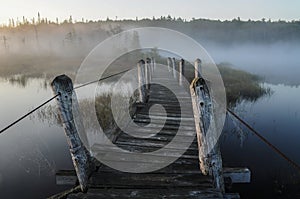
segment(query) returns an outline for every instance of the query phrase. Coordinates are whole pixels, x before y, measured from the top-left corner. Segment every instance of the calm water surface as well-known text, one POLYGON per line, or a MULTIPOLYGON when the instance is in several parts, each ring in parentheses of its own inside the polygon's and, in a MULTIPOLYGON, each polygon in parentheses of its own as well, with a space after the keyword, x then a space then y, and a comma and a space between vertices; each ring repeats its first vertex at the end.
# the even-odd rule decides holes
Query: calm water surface
MULTIPOLYGON (((252 175, 252 180, 250 185, 241 185, 233 187, 235 191, 239 191, 244 198, 300 198, 300 171, 293 167, 285 160, 256 136, 241 126, 243 132, 234 132, 231 118, 227 117, 227 121, 222 139, 222 153, 225 165, 230 166, 245 166, 251 169, 252 175)), ((299 140, 300 142, 300 104, 299 100, 300 96, 300 87, 280 85, 264 84, 273 91, 273 95, 260 98, 255 102, 241 102, 234 110, 273 144, 289 157, 300 165, 299 140)))
MULTIPOLYGON (((73 167, 62 127, 58 126, 52 117, 41 114, 36 114, 24 120, 0 135, 0 188, 1 198, 44 198, 71 187, 55 185, 55 171, 62 169, 72 169, 73 167)), ((233 121, 228 117, 222 138, 222 152, 225 166, 245 166, 250 168, 252 173, 252 183, 245 185, 234 185, 231 190, 240 192, 243 198, 287 198, 290 192, 297 193, 293 185, 299 183, 300 178, 296 170, 254 135, 244 129, 243 133, 234 131, 233 121)), ((300 88, 281 85, 264 84, 272 89, 273 95, 263 97, 255 102, 242 102, 234 109, 238 114, 252 125, 259 131, 271 142, 299 164, 300 160, 299 145, 300 135, 299 131, 300 127, 300 88)), ((32 78, 20 82, 0 79, 0 113, 0 128, 5 126, 43 101, 53 96, 47 80, 40 78, 32 78)), ((54 101, 49 105, 54 105, 54 101)))
MULTIPOLYGON (((72 163, 64 135, 63 129, 57 125, 51 125, 52 121, 43 121, 35 114, 19 123, 0 135, 0 190, 1 198, 44 198, 52 194, 57 193, 68 188, 67 186, 55 186, 55 171, 62 169, 72 169, 72 163)), ((49 87, 45 87, 45 79, 30 79, 26 80, 26 84, 18 82, 14 82, 2 79, 0 81, 0 96, 1 100, 0 107, 0 124, 1 128, 7 125, 45 100, 53 96, 49 87)))

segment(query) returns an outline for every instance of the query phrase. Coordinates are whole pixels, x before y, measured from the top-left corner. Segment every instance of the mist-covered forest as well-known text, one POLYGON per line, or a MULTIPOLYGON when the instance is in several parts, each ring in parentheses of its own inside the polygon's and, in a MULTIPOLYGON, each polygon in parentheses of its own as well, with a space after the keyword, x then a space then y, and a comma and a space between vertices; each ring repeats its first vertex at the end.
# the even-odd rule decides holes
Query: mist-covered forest
MULTIPOLYGON (((77 21, 73 20, 71 15, 69 19, 61 21, 58 20, 52 21, 42 17, 38 14, 37 18, 28 19, 24 17, 21 19, 10 19, 8 24, 0 26, 0 72, 1 76, 21 73, 26 74, 43 73, 56 74, 57 70, 67 73, 71 71, 75 72, 84 58, 97 44, 110 36, 131 28, 152 26, 168 28, 179 31, 191 37, 200 43, 208 52, 217 63, 229 63, 233 66, 253 73, 260 74, 273 83, 300 84, 297 76, 290 76, 289 82, 282 82, 284 77, 293 70, 293 74, 299 74, 300 70, 298 66, 300 63, 296 56, 300 51, 300 21, 273 21, 265 19, 257 21, 243 21, 237 18, 230 21, 226 21, 203 19, 193 19, 188 21, 184 19, 169 16, 149 19, 123 20, 112 20, 108 18, 106 20, 92 21, 84 19, 77 21)), ((128 42, 138 46, 139 39, 137 34, 128 38, 128 42)))
MULTIPOLYGON (((266 135, 273 142, 290 154, 294 154, 293 146, 299 146, 291 141, 300 139, 291 135, 299 129, 298 100, 300 80, 300 21, 272 21, 268 19, 243 21, 239 18, 223 21, 219 20, 199 19, 186 20, 181 18, 169 16, 155 17, 150 19, 120 20, 109 19, 96 21, 92 21, 85 19, 75 21, 71 15, 68 19, 50 20, 39 14, 34 18, 10 19, 6 25, 0 25, 0 83, 4 99, 2 103, 2 112, 11 114, 3 114, 3 126, 12 121, 22 113, 28 111, 30 102, 34 107, 51 94, 50 83, 56 75, 65 74, 74 78, 78 69, 85 58, 101 41, 125 30, 141 27, 159 27, 172 29, 186 34, 201 44, 216 63, 222 76, 226 90, 227 104, 229 108, 236 109, 245 118, 269 134, 266 135)), ((239 126, 237 130, 233 129, 235 134, 238 134, 239 142, 249 141, 243 149, 234 147, 231 141, 227 144, 224 157, 228 165, 236 161, 250 168, 253 173, 253 185, 262 188, 266 188, 265 183, 274 184, 270 189, 281 197, 286 192, 290 191, 285 184, 270 175, 273 169, 280 168, 282 163, 270 155, 270 151, 262 147, 260 140, 254 140, 250 133, 237 132, 242 130, 239 126), (273 178, 268 181, 264 179, 267 174, 273 178), (259 156, 255 155, 255 151, 259 151, 259 156)), ((24 126, 20 125, 15 132, 18 142, 8 141, 4 137, 2 146, 4 150, 9 149, 11 155, 2 155, 4 164, 7 161, 5 157, 14 157, 19 149, 19 163, 33 161, 24 159, 24 152, 37 148, 40 153, 40 148, 33 142, 40 143, 40 137, 44 132, 47 137, 43 138, 48 142, 49 136, 53 136, 55 132, 60 133, 56 128, 47 128, 39 123, 34 124, 28 123, 24 126), (26 144, 26 150, 20 147, 21 142, 26 144), (21 131, 29 131, 21 135, 21 131), (18 136, 25 136, 23 140, 18 136), (31 138, 27 133, 32 133, 31 138), (39 124, 41 128, 37 130, 39 124)), ((108 130, 116 128, 110 108, 111 104, 109 92, 97 96, 96 104, 98 118, 103 128, 108 130)), ((115 60, 111 65, 110 70, 123 70, 125 61, 130 66, 135 66, 138 59, 149 57, 156 57, 157 63, 166 64, 166 57, 154 48, 149 54, 141 52, 133 55, 129 53, 115 60)), ((39 110, 31 119, 36 119, 56 125, 61 124, 54 105, 39 110)), ((132 34, 124 38, 129 46, 140 46, 142 42, 138 34, 132 34)), ((61 160, 65 163, 65 155, 57 143, 65 139, 60 138, 51 141, 55 149, 53 157, 62 154, 61 160)), ((111 86, 118 76, 106 80, 99 85, 99 90, 111 90, 111 86)), ((191 64, 186 63, 185 75, 190 81, 194 76, 194 70, 191 64)), ((17 184, 22 181, 10 176, 2 178, 8 181, 12 179, 17 184)), ((290 186, 298 191, 299 178, 290 186)), ((17 166, 14 175, 23 170, 17 166)), ((9 161, 3 168, 7 165, 20 165, 9 161)), ((52 165, 46 162, 44 171, 52 165)), ((48 191, 53 191, 48 186, 42 186, 41 190, 46 187, 48 191)), ((40 171, 40 159, 36 166, 40 171)), ((254 189, 243 195, 251 195, 254 189)), ((86 101, 87 111, 90 104, 86 101)), ((11 172, 2 172, 4 176, 11 172)), ((29 190, 34 186, 24 187, 29 190)), ((60 146, 66 146, 64 141, 60 146)), ((226 138, 232 137, 230 133, 226 138)))

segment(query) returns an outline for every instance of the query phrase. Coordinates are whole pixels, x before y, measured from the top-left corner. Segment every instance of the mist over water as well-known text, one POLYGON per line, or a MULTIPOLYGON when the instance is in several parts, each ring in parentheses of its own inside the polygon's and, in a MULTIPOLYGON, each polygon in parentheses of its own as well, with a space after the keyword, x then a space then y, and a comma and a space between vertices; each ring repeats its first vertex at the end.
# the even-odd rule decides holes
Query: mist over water
MULTIPOLYGON (((1 99, 0 110, 1 114, 0 123, 3 127, 44 100, 53 96, 49 83, 57 75, 65 73, 73 77, 84 58, 99 42, 123 30, 148 25, 155 22, 130 22, 121 22, 77 24, 42 24, 34 26, 26 26, 10 29, 0 28, 0 77, 0 91, 1 99)), ((220 30, 204 27, 198 27, 191 23, 182 28, 178 28, 184 23, 180 21, 178 26, 171 23, 163 21, 153 25, 167 27, 186 33, 200 43, 207 51, 216 63, 227 63, 233 67, 247 71, 262 76, 268 84, 263 85, 272 89, 273 94, 269 96, 264 96, 255 101, 240 101, 234 109, 240 115, 289 156, 300 164, 298 149, 300 114, 299 98, 300 88, 295 86, 300 85, 300 47, 299 36, 296 31, 292 35, 290 40, 288 36, 277 37, 271 41, 266 42, 262 40, 256 41, 249 39, 245 40, 231 36, 228 29, 220 30)), ((28 198, 43 198, 68 188, 55 185, 54 174, 56 170, 73 168, 63 130, 56 121, 56 116, 49 116, 45 110, 43 114, 37 115, 27 119, 14 128, 1 135, 0 144, 0 187, 1 197, 6 198, 26 196, 28 198), (36 193, 32 184, 38 189, 36 193)), ((294 185, 295 180, 299 184, 299 178, 295 177, 295 170, 273 152, 256 137, 246 130, 244 136, 231 130, 237 128, 229 121, 225 126, 222 151, 225 166, 242 166, 249 167, 252 173, 252 184, 239 187, 234 187, 234 191, 241 192, 244 198, 256 198, 259 193, 267 189, 266 198, 277 198, 277 190, 286 193, 291 189, 282 190, 281 185, 294 185)), ((136 46, 140 41, 138 35, 128 35, 127 41, 136 46)), ((109 93, 110 84, 104 84, 98 88, 109 93)), ((123 65, 117 65, 114 70, 120 69, 123 65)), ((239 32, 237 28, 233 33, 239 32)))
MULTIPOLYGON (((205 21, 197 21, 186 23, 179 21, 175 23, 159 21, 144 20, 136 22, 132 21, 83 23, 43 24, 31 25, 25 25, 13 28, 0 28, 0 75, 11 74, 36 72, 37 70, 44 73, 75 72, 83 60, 94 47, 107 38, 115 34, 128 29, 149 26, 169 28, 185 33, 200 43, 208 52, 217 64, 223 62, 229 63, 234 67, 253 73, 260 75, 268 82, 273 83, 283 83, 289 85, 300 85, 300 79, 297 74, 300 74, 300 60, 298 56, 300 53, 300 40, 297 29, 293 28, 299 24, 279 23, 230 22, 225 23, 205 21)), ((138 46, 140 42, 139 35, 129 35, 125 39, 134 46, 138 46)), ((182 46, 176 41, 168 41, 175 45, 182 46)))
POLYGON ((284 42, 277 42, 270 44, 259 44, 243 43, 239 45, 237 44, 225 46, 224 45, 210 44, 205 45, 205 47, 208 51, 216 63, 225 62, 230 64, 234 67, 259 75, 265 78, 266 81, 270 83, 292 85, 300 85, 300 79, 299 77, 300 73, 300 61, 299 57, 300 53, 300 43, 284 42))

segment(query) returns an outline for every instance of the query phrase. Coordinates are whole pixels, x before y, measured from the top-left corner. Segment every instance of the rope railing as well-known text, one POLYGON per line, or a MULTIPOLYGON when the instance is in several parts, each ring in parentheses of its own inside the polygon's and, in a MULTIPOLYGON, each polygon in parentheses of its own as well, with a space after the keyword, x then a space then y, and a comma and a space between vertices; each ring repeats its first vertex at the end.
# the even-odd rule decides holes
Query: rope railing
POLYGON ((27 117, 31 114, 38 110, 40 108, 47 104, 57 97, 59 94, 56 95, 47 100, 43 103, 27 113, 22 116, 7 126, 3 128, 0 132, 0 134, 4 132, 21 121, 27 117))
MULTIPOLYGON (((201 133, 202 131, 199 125, 199 117, 196 121, 196 116, 200 114, 199 106, 196 104, 201 104, 200 102, 204 102, 197 88, 202 92, 206 91, 202 89, 205 81, 201 76, 201 60, 196 58, 194 69, 195 67, 195 74, 194 85, 190 87, 191 91, 195 120, 197 135, 197 140, 199 145, 204 146, 203 143, 205 141, 202 137, 201 133)), ((154 58, 151 59, 147 58, 146 62, 142 60, 138 62, 137 66, 138 70, 139 94, 139 101, 145 103, 147 100, 147 92, 149 92, 152 75, 153 71, 156 67, 154 58), (145 88, 141 85, 147 84, 145 88)), ((235 118, 244 125, 250 130, 259 138, 270 147, 277 153, 286 160, 292 165, 300 171, 300 165, 288 157, 275 146, 264 137, 250 125, 241 118, 231 110, 227 108, 227 112, 231 114, 235 118)), ((182 85, 183 77, 184 75, 185 63, 183 59, 180 60, 178 67, 179 74, 177 76, 176 71, 175 58, 167 58, 168 71, 173 73, 173 77, 178 81, 179 85, 182 85)), ((30 115, 56 98, 61 98, 62 96, 60 92, 56 92, 55 95, 33 109, 19 118, 0 130, 0 134, 6 131, 30 115)), ((109 75, 108 76, 73 87, 72 83, 72 90, 78 89, 89 85, 95 83, 102 81, 127 72, 132 69, 127 69, 120 72, 109 75)), ((207 163, 205 159, 208 159, 199 153, 199 158, 200 162, 207 163)), ((224 182, 220 182, 221 184, 224 182)))
MULTIPOLYGON (((70 108, 72 104, 72 100, 70 100, 75 89, 78 89, 100 81, 105 80, 124 73, 132 69, 127 69, 120 72, 106 76, 96 80, 88 82, 78 86, 74 87, 72 81, 68 76, 64 75, 57 76, 51 83, 52 90, 54 91, 54 96, 50 98, 38 106, 22 116, 1 130, 0 134, 6 131, 30 115, 56 98, 59 106, 61 119, 64 121, 64 127, 67 137, 69 143, 74 143, 70 145, 70 151, 73 158, 73 163, 76 171, 80 186, 82 191, 86 191, 87 187, 87 180, 90 172, 91 172, 93 165, 88 162, 91 158, 90 154, 86 150, 81 141, 77 135, 78 133, 73 119, 69 121, 69 119, 74 117, 72 115, 72 111, 70 108), (81 146, 80 149, 75 150, 74 146, 81 146)), ((140 70, 146 74, 137 74, 143 78, 147 78, 147 90, 140 91, 142 96, 149 92, 152 73, 154 69, 155 63, 154 59, 148 58, 146 63, 140 61, 138 64, 138 68, 140 67, 144 70, 140 70)), ((144 84, 144 81, 139 82, 144 84)))
POLYGON ((128 70, 121 71, 121 72, 110 75, 107 76, 99 79, 88 82, 78 86, 74 87, 74 89, 76 89, 87 86, 88 85, 96 83, 100 81, 105 80, 110 78, 124 73, 130 70, 131 69, 126 69, 128 70))
MULTIPOLYGON (((82 191, 85 192, 88 188, 88 181, 90 174, 94 172, 94 168, 92 159, 93 159, 92 155, 85 147, 79 135, 79 131, 76 126, 73 114, 72 105, 74 103, 78 103, 76 96, 72 96, 74 89, 77 89, 117 75, 124 73, 130 69, 93 81, 78 86, 74 88, 71 78, 65 75, 58 76, 52 81, 51 86, 54 93, 55 94, 61 93, 57 101, 59 113, 61 119, 64 125, 63 126, 73 163, 80 186, 82 191)), ((155 66, 153 59, 147 58, 146 63, 144 60, 140 60, 137 65, 137 71, 139 87, 138 91, 140 95, 138 103, 146 103, 148 98, 153 67, 155 66)))
MULTIPOLYGON (((49 103, 57 97, 60 95, 58 94, 56 94, 56 95, 50 98, 30 111, 19 118, 8 125, 2 129, 0 130, 0 134, 4 132, 12 127, 23 120, 24 119, 36 111, 44 106, 49 103)), ((87 83, 74 87, 74 90, 79 88, 84 87, 91 84, 96 83, 100 81, 105 80, 110 78, 124 73, 130 70, 131 69, 128 69, 123 71, 98 79, 87 83)))
POLYGON ((227 112, 231 114, 235 118, 245 126, 251 131, 261 140, 266 144, 273 150, 282 157, 286 160, 293 166, 300 171, 300 165, 296 163, 296 162, 291 159, 279 149, 269 141, 257 131, 249 124, 240 117, 238 115, 228 108, 227 107, 227 112))

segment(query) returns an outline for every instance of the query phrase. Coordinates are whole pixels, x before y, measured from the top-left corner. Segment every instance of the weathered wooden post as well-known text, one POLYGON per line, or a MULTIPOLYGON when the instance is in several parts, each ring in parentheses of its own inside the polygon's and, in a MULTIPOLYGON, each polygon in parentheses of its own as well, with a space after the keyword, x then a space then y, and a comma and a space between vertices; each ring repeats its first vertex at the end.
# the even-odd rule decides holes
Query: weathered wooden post
POLYGON ((138 87, 139 95, 139 100, 141 103, 145 103, 146 101, 146 94, 145 87, 146 89, 145 85, 146 81, 145 74, 145 64, 144 60, 140 60, 137 65, 138 71, 138 83, 139 89, 138 87))
POLYGON ((168 57, 167 60, 168 71, 171 72, 171 65, 172 61, 170 57, 168 57))
POLYGON ((152 57, 151 60, 151 64, 152 68, 151 66, 152 70, 152 75, 154 73, 155 61, 154 57, 152 57))
POLYGON ((219 145, 218 142, 214 142, 215 137, 208 137, 213 135, 213 133, 210 135, 207 134, 209 127, 212 131, 216 131, 215 125, 215 121, 212 110, 212 102, 211 98, 209 94, 208 88, 203 78, 195 78, 192 82, 190 89, 191 96, 195 122, 196 131, 197 139, 199 154, 199 163, 201 172, 206 175, 208 174, 213 176, 215 187, 223 191, 224 191, 224 181, 222 169, 222 161, 219 149, 219 145))
POLYGON ((51 84, 52 89, 55 95, 58 95, 57 100, 61 121, 62 119, 63 126, 67 140, 73 163, 77 176, 81 189, 83 192, 87 191, 88 176, 89 176, 91 171, 90 169, 91 167, 90 162, 91 158, 89 153, 84 146, 79 136, 77 129, 75 125, 74 119, 72 111, 72 101, 77 99, 72 95, 76 93, 74 93, 72 80, 66 75, 60 75, 53 80, 51 84))
POLYGON ((184 59, 181 59, 179 63, 179 85, 182 86, 184 75, 185 62, 184 59))
POLYGON ((148 89, 150 89, 150 84, 152 77, 152 67, 151 60, 152 59, 148 58, 146 60, 146 68, 148 68, 148 89))
POLYGON ((196 131, 198 145, 199 155, 199 160, 200 168, 203 174, 208 174, 213 176, 215 186, 224 192, 224 180, 223 173, 222 160, 219 147, 219 142, 215 139, 219 139, 214 137, 213 138, 214 132, 209 135, 207 133, 209 129, 212 131, 216 131, 215 120, 213 110, 213 102, 210 95, 209 90, 205 81, 202 77, 201 70, 201 60, 196 58, 194 67, 195 69, 195 77, 190 86, 190 90, 194 115, 196 131))
POLYGON ((177 78, 177 73, 175 61, 175 58, 172 58, 172 64, 173 72, 173 76, 176 80, 177 78))
POLYGON ((202 64, 201 66, 202 63, 200 59, 198 57, 195 61, 194 68, 195 66, 195 78, 197 78, 201 77, 202 73, 202 64))
POLYGON ((195 78, 192 82, 190 86, 190 90, 192 102, 192 104, 194 116, 196 131, 197 141, 199 153, 198 152, 199 158, 199 163, 201 172, 205 175, 209 174, 209 170, 207 162, 207 158, 205 154, 207 154, 206 148, 207 150, 207 145, 204 132, 203 131, 201 128, 202 121, 201 120, 201 114, 199 111, 198 106, 202 106, 204 105, 204 101, 199 101, 198 97, 197 96, 196 89, 198 78, 195 78))
POLYGON ((147 66, 149 65, 145 62, 144 63, 144 67, 143 65, 145 74, 144 76, 145 78, 145 82, 146 92, 147 92, 149 84, 149 80, 148 76, 149 74, 149 70, 147 66))

